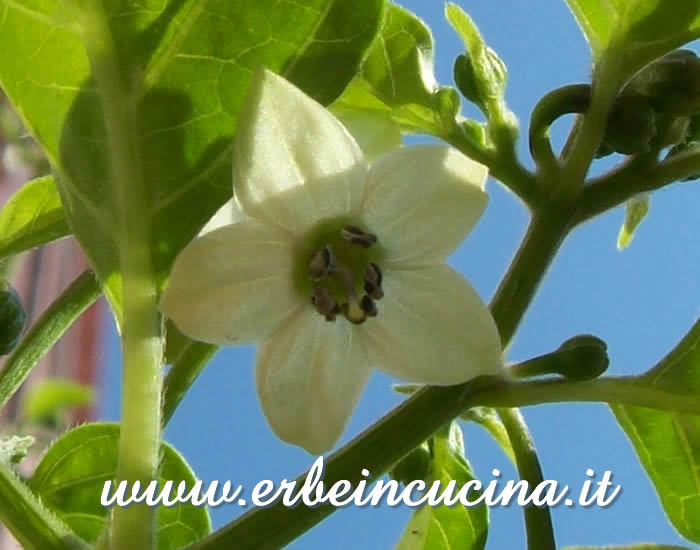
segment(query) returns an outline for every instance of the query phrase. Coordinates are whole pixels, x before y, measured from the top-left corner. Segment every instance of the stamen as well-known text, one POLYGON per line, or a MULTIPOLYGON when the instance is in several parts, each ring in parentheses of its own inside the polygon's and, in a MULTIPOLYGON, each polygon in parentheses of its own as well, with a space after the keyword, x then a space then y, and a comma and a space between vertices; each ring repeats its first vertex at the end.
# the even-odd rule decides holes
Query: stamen
POLYGON ((384 295, 381 285, 383 278, 380 268, 374 263, 370 263, 365 270, 364 279, 364 288, 367 293, 372 299, 377 300, 381 299, 384 295))
POLYGON ((366 295, 360 300, 360 305, 363 310, 369 317, 373 317, 377 316, 378 311, 375 303, 370 296, 366 295))
POLYGON ((369 248, 377 242, 377 238, 374 234, 366 232, 356 226, 348 225, 341 230, 341 234, 343 238, 352 244, 360 246, 364 248, 369 248))
POLYGON ((317 250, 314 254, 309 265, 309 273, 311 280, 318 281, 330 276, 336 271, 336 264, 335 257, 330 246, 326 244, 317 250))
POLYGON ((311 302, 314 306, 317 312, 324 316, 327 321, 335 321, 336 315, 341 313, 341 308, 333 298, 327 289, 316 285, 312 290, 311 297, 311 302))

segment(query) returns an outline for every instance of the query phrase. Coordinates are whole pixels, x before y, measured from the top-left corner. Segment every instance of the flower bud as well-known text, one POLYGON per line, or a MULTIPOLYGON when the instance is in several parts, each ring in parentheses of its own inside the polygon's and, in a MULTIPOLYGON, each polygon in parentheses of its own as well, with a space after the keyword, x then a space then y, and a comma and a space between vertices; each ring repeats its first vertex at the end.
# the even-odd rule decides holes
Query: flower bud
POLYGON ((455 59, 454 68, 454 79, 457 87, 466 99, 477 105, 488 117, 488 101, 502 97, 504 93, 507 80, 507 70, 505 64, 491 48, 485 46, 479 63, 474 63, 469 55, 460 55, 455 59))
POLYGON ((601 339, 591 334, 582 334, 571 338, 562 343, 556 352, 559 367, 553 371, 572 380, 582 381, 596 378, 605 372, 609 365, 609 359, 607 353, 607 344, 601 339))
POLYGON ((625 154, 638 154, 648 152, 650 148, 650 142, 656 135, 656 112, 646 96, 632 89, 625 88, 616 98, 610 110, 603 140, 595 156, 602 157, 613 152, 625 154))
POLYGON ((26 318, 23 306, 15 290, 5 281, 0 281, 0 355, 4 355, 10 353, 16 346, 24 327, 26 318))
POLYGON ((575 381, 581 381, 593 379, 601 375, 609 366, 606 343, 598 337, 587 334, 582 334, 571 338, 562 343, 556 351, 523 362, 510 367, 511 375, 516 378, 526 378, 545 375, 557 374, 575 381))
POLYGON ((395 480, 405 485, 415 480, 425 480, 429 474, 432 460, 432 455, 427 442, 425 442, 414 449, 397 463, 393 467, 390 472, 390 477, 395 480))
POLYGON ((700 60, 693 51, 681 49, 672 52, 651 63, 638 72, 626 85, 626 89, 631 89, 648 97, 651 104, 657 112, 672 114, 677 116, 694 114, 700 112, 700 60))

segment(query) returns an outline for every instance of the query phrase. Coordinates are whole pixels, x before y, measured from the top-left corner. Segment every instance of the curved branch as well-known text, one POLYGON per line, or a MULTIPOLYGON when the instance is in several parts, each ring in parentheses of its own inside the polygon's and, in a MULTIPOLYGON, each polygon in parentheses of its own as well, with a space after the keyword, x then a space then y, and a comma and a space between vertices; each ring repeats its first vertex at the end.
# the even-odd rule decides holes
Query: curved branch
POLYGON ((657 163, 654 155, 644 155, 632 158, 613 171, 593 181, 583 188, 573 220, 574 225, 580 224, 608 210, 624 203, 631 198, 641 193, 654 191, 700 172, 700 151, 693 151, 676 155, 661 163, 657 163))
POLYGON ((575 113, 585 113, 590 103, 591 97, 591 86, 587 84, 574 84, 555 89, 542 97, 533 110, 530 120, 529 129, 529 146, 531 154, 541 174, 554 174, 560 169, 560 164, 552 148, 549 136, 549 130, 552 124, 563 115, 575 113))

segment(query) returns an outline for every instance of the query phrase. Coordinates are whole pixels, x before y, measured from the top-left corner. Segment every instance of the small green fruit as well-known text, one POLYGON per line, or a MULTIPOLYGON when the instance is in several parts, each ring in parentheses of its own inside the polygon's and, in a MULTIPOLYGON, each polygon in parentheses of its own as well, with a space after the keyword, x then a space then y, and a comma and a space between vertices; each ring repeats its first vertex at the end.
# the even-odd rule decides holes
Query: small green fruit
POLYGON ((0 355, 4 355, 10 353, 17 345, 25 324, 26 318, 25 311, 17 293, 5 280, 0 283, 0 355))

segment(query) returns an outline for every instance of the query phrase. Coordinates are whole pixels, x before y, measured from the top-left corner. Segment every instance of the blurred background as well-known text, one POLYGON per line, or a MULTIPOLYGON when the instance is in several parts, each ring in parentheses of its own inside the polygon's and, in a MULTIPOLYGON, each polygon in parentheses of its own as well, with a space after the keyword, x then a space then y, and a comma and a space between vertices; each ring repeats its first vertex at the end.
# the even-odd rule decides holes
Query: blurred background
MULTIPOLYGON (((611 360, 610 374, 634 374, 648 369, 678 342, 698 316, 700 301, 700 219, 697 215, 700 187, 692 183, 674 185, 652 195, 651 210, 628 250, 618 251, 615 244, 624 213, 622 207, 586 224, 570 236, 553 265, 508 352, 508 361, 522 360, 557 348, 566 339, 578 333, 592 333, 607 341, 611 360)), ((558 507, 552 511, 559 546, 618 544, 646 541, 684 544, 666 519, 660 503, 630 444, 606 406, 589 404, 535 406, 524 411, 538 448, 546 479, 569 485, 575 492, 586 479, 586 468, 594 469, 599 480, 605 470, 613 471, 613 482, 622 486, 621 496, 607 509, 558 507)), ((205 482, 230 480, 249 489, 262 479, 277 481, 295 476, 310 466, 316 457, 277 440, 265 422, 256 397, 253 378, 254 348, 242 347, 221 349, 185 398, 166 431, 165 439, 176 447, 205 482)), ((519 118, 525 136, 529 114, 540 97, 552 89, 569 83, 589 81, 591 71, 588 47, 563 0, 498 0, 486 2, 459 1, 480 28, 487 42, 507 64, 510 73, 506 101, 519 118)), ((44 428, 49 439, 54 429, 91 418, 119 420, 121 363, 118 336, 102 300, 88 311, 37 369, 13 403, 1 412, 3 425, 21 422, 21 399, 41 378, 61 376, 100 389, 93 407, 84 406, 54 419, 44 428)), ((509 192, 493 181, 489 182, 490 205, 480 224, 450 260, 488 301, 506 269, 526 228, 526 211, 509 192)), ((412 511, 409 507, 344 508, 289 546, 294 549, 386 549, 396 544, 412 511)), ((32 318, 86 266, 70 238, 26 255, 7 268, 32 318)), ((435 72, 440 84, 452 84, 452 63, 464 46, 445 21, 441 1, 405 0, 400 4, 418 14, 432 29, 435 40, 435 72)), ((24 180, 47 169, 25 138, 5 132, 0 192, 4 201, 24 180)), ((389 388, 395 380, 375 373, 340 445, 348 441, 403 400, 389 388)), ((481 428, 463 423, 468 457, 478 477, 488 483, 493 468, 500 469, 503 480, 518 478, 508 460, 481 428)), ((488 549, 525 548, 521 508, 492 508, 488 549)), ((216 528, 246 511, 230 504, 210 511, 216 528)), ((571 119, 565 117, 554 126, 554 144, 564 142, 571 119)), ((595 164, 592 173, 602 171, 621 159, 613 157, 595 164)), ((525 139, 519 148, 524 163, 531 167, 525 139)), ((464 115, 480 119, 477 109, 464 104, 464 115)), ((420 137, 409 137, 407 143, 428 141, 420 137)))

